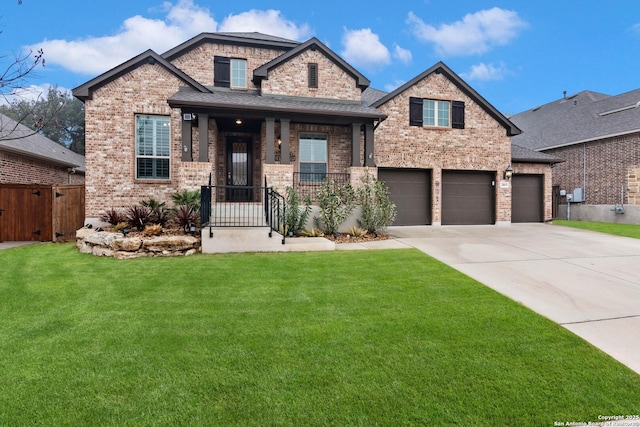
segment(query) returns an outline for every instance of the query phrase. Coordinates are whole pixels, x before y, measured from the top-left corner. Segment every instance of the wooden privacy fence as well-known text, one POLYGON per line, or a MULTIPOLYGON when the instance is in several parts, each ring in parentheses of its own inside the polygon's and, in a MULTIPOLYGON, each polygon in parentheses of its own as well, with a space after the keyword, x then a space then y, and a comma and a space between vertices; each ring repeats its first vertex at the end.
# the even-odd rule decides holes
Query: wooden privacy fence
POLYGON ((51 241, 55 242, 75 240, 75 231, 83 226, 85 215, 84 207, 85 203, 84 199, 85 189, 84 185, 42 185, 0 184, 0 241, 51 241))

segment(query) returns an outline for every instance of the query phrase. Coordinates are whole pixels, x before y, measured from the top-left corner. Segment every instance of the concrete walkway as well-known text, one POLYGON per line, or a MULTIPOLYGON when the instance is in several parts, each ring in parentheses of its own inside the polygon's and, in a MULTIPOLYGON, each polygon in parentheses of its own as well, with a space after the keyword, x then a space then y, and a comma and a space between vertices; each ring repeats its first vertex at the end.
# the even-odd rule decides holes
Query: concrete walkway
POLYGON ((392 227, 388 231, 398 244, 414 247, 426 253, 559 324, 599 348, 640 374, 640 239, 633 239, 545 224, 514 224, 509 226, 392 227))
POLYGON ((11 242, 0 242, 0 250, 12 248, 31 244, 35 243, 39 243, 38 242, 28 241, 13 241, 11 242))

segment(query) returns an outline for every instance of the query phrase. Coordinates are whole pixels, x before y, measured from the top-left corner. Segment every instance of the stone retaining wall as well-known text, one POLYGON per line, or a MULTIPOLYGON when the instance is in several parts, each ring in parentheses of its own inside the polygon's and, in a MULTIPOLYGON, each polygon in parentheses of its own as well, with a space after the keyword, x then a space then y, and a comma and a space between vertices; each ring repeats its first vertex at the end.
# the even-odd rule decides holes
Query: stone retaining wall
POLYGON ((76 232, 77 248, 82 253, 92 254, 96 256, 107 256, 122 259, 145 257, 162 257, 185 256, 199 253, 201 249, 201 241, 199 237, 183 235, 144 237, 126 237, 121 233, 102 231, 98 231, 94 229, 82 228, 76 232))

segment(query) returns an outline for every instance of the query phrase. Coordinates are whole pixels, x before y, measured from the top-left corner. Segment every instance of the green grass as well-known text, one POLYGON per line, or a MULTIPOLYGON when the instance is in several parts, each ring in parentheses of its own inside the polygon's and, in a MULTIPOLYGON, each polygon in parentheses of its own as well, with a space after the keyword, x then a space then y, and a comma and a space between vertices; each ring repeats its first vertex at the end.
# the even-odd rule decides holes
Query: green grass
POLYGON ((637 414, 640 376, 560 327, 416 250, 332 252, 328 253, 201 255, 183 258, 116 260, 79 254, 72 245, 42 244, 0 251, 0 425, 109 425, 368 426, 377 425, 552 426, 554 421, 597 421, 598 415, 637 414))
POLYGON ((559 220, 554 220, 553 224, 564 226, 605 233, 615 235, 640 239, 640 225, 602 222, 575 221, 559 220))

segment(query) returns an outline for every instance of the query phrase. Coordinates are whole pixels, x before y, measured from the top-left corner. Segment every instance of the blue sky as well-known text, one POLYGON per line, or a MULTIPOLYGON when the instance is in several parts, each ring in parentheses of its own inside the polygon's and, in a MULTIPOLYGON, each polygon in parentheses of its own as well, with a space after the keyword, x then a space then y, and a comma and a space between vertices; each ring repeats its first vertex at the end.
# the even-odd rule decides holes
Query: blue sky
POLYGON ((66 0, 62 1, 42 0, 3 0, 0 9, 0 72, 4 71, 15 55, 26 49, 44 49, 46 65, 27 81, 35 91, 51 85, 71 89, 149 48, 161 53, 203 31, 258 31, 301 41, 315 36, 368 77, 373 88, 390 91, 442 60, 504 114, 515 114, 562 97, 564 90, 569 94, 589 90, 614 95, 640 88, 640 0, 579 1, 575 0, 498 1, 468 0, 449 1, 433 0, 384 2, 323 0, 318 2, 286 1, 138 0, 66 0))

